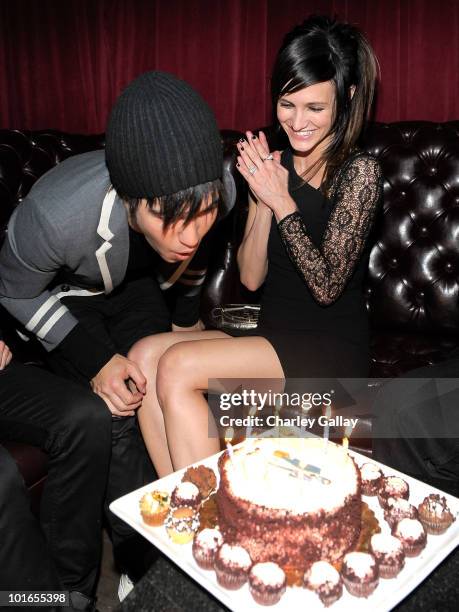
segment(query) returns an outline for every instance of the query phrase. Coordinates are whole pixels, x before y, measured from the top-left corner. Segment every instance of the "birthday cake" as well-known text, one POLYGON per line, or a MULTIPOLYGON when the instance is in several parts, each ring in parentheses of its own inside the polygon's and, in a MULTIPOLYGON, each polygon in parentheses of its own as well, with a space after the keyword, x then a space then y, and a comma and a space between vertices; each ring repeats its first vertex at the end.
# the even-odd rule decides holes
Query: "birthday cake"
POLYGON ((254 563, 272 561, 281 565, 307 568, 314 562, 320 560, 337 562, 356 545, 361 529, 361 483, 359 469, 344 448, 330 443, 326 445, 322 439, 264 439, 247 443, 230 453, 223 453, 219 461, 220 481, 217 496, 219 523, 225 542, 242 546, 248 551, 254 563))

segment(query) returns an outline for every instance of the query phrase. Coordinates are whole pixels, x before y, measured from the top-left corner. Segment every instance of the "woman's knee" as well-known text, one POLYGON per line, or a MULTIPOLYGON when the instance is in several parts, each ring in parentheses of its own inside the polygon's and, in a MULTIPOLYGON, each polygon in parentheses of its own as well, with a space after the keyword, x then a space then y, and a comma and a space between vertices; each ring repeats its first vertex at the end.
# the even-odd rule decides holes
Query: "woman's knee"
POLYGON ((149 376, 152 371, 156 371, 156 367, 159 360, 167 349, 169 345, 167 341, 166 334, 158 334, 158 335, 146 337, 136 343, 130 350, 127 356, 130 360, 135 362, 141 369, 145 376, 149 376))
POLYGON ((196 364, 196 360, 188 343, 178 343, 168 349, 161 357, 158 362, 156 388, 158 398, 162 406, 168 403, 166 400, 171 398, 189 388, 193 388, 193 383, 192 378, 193 368, 196 364))

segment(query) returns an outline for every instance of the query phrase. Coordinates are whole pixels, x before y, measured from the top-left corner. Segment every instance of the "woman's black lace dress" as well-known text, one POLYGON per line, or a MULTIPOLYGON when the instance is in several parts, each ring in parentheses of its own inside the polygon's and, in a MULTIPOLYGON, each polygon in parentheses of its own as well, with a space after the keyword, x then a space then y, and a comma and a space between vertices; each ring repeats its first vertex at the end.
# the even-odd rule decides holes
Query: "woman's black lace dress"
POLYGON ((381 174, 377 161, 369 155, 359 152, 350 157, 336 175, 330 191, 330 199, 300 179, 294 168, 292 152, 288 149, 282 154, 282 163, 289 171, 289 190, 298 207, 298 212, 289 215, 278 224, 273 216, 268 245, 268 271, 263 292, 259 325, 252 335, 260 335, 268 339, 278 355, 286 377, 364 377, 368 375, 369 355, 368 322, 363 293, 363 280, 368 261, 369 247, 366 243, 381 193, 381 174))

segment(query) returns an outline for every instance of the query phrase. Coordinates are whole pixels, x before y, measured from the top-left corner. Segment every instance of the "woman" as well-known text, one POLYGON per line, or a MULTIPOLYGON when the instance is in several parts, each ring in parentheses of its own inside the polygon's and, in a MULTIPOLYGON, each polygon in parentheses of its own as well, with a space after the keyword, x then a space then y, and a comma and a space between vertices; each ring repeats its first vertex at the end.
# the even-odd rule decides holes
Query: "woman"
POLYGON ((218 331, 163 334, 141 340, 132 350, 130 358, 136 360, 149 380, 147 393, 139 410, 139 419, 146 444, 159 475, 164 475, 218 451, 219 441, 208 436, 208 409, 203 393, 211 378, 269 378, 366 376, 368 366, 368 334, 362 284, 368 257, 367 239, 381 191, 380 169, 375 159, 356 148, 356 143, 370 110, 377 72, 377 61, 367 41, 355 27, 324 17, 311 17, 287 35, 278 54, 272 76, 272 99, 279 128, 285 132, 289 143, 283 153, 269 151, 267 140, 262 132, 257 136, 250 132, 238 144, 238 169, 247 181, 251 192, 245 235, 238 253, 241 281, 252 291, 264 284, 259 326, 254 334, 235 338, 218 331))

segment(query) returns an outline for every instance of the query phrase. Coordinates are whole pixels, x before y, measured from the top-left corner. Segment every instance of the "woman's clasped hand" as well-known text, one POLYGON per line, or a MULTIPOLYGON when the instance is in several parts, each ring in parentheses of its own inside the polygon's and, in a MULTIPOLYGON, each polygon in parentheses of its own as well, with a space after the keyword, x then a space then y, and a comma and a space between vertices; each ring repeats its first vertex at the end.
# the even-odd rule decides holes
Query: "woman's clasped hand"
POLYGON ((288 182, 289 172, 280 162, 282 154, 278 151, 270 152, 268 143, 265 135, 261 130, 258 136, 249 131, 246 132, 247 139, 240 138, 237 146, 239 154, 237 158, 237 167, 239 171, 246 180, 258 204, 262 203, 271 209, 279 221, 288 214, 295 212, 297 208, 288 191, 288 182))

